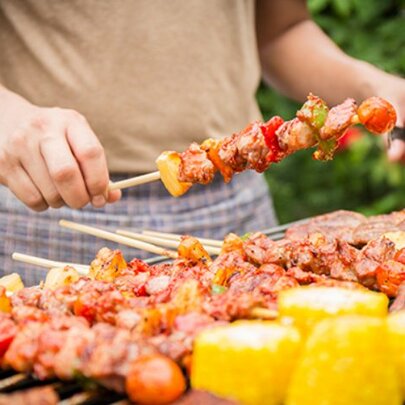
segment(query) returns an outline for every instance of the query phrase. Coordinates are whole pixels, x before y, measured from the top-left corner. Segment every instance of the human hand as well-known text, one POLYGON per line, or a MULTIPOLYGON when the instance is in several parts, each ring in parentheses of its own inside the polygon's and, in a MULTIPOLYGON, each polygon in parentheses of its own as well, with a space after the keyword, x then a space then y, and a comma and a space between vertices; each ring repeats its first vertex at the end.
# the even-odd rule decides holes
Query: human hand
MULTIPOLYGON (((384 74, 375 82, 375 94, 384 98, 391 102, 397 113, 397 120, 396 125, 401 128, 405 127, 405 79, 400 78, 392 75, 384 74)), ((397 139, 393 139, 392 142, 386 142, 388 159, 393 162, 400 162, 405 164, 405 140, 397 139)))
POLYGON ((108 192, 109 176, 104 150, 85 118, 74 110, 58 108, 45 108, 36 106, 12 92, 0 87, 0 151, 0 183, 8 187, 25 205, 36 211, 43 211, 49 207, 58 208, 64 205, 77 209, 90 203, 95 207, 101 207, 108 203, 117 201, 121 195, 119 190, 108 192))

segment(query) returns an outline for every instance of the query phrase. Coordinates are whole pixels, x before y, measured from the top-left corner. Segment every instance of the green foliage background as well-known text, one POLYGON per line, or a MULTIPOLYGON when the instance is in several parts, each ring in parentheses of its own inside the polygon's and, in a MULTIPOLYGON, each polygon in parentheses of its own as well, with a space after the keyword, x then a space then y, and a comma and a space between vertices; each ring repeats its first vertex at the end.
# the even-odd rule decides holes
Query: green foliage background
MULTIPOLYGON (((273 197, 277 213, 281 223, 338 209, 352 209, 369 215, 387 212, 405 207, 405 166, 389 163, 386 158, 381 140, 368 134, 352 144, 350 148, 338 154, 333 162, 324 163, 312 160, 310 151, 304 151, 291 156, 279 164, 271 166, 266 175, 273 197)), ((372 63, 387 71, 405 77, 405 0, 308 0, 308 5, 314 19, 329 36, 348 54, 372 63)), ((276 114, 288 119, 294 116, 299 105, 272 90, 262 86, 259 90, 257 97, 265 119, 276 114)))

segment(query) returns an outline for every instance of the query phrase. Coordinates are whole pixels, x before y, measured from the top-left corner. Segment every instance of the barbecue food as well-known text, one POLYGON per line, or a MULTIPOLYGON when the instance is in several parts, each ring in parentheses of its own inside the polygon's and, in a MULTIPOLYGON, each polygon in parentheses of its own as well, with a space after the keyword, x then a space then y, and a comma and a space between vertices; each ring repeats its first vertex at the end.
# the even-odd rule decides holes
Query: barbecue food
POLYGON ((0 282, 0 286, 4 287, 7 291, 12 292, 14 292, 20 290, 24 288, 24 285, 19 274, 15 273, 11 273, 11 274, 1 277, 0 282))
POLYGON ((353 316, 344 316, 325 320, 316 326, 307 341, 301 357, 293 375, 287 399, 286 405, 308 405, 306 404, 341 405, 353 404, 360 405, 398 405, 402 404, 398 377, 388 347, 385 320, 371 317, 353 316))
POLYGON ((132 363, 126 381, 126 390, 130 395, 130 399, 137 403, 147 405, 154 405, 167 404, 172 402, 182 395, 186 388, 186 384, 184 376, 178 365, 173 361, 165 356, 159 355, 149 355, 140 357, 132 363))
POLYGON ((402 390, 403 394, 403 398, 405 398, 405 309, 399 312, 394 314, 390 314, 388 318, 388 324, 389 340, 392 351, 392 354, 398 370, 400 377, 402 390))
POLYGON ((208 139, 200 145, 193 142, 186 151, 179 153, 172 151, 162 153, 156 161, 162 180, 166 188, 173 196, 177 197, 187 192, 191 185, 197 183, 205 185, 213 181, 216 171, 221 172, 225 182, 229 182, 234 174, 250 169, 263 173, 271 163, 277 163, 289 155, 299 150, 318 146, 312 157, 318 160, 331 160, 338 145, 338 141, 350 126, 358 123, 362 124, 373 133, 380 134, 392 130, 395 124, 396 116, 394 108, 386 101, 378 97, 372 97, 364 101, 358 109, 354 99, 349 99, 329 110, 325 102, 318 97, 310 94, 307 101, 297 113, 296 118, 285 122, 279 117, 274 117, 265 123, 257 121, 250 123, 245 129, 221 140, 208 139))
POLYGON ((285 318, 289 322, 296 326, 305 335, 309 333, 315 324, 324 319, 344 315, 365 315, 377 317, 383 317, 387 315, 388 311, 388 299, 384 294, 367 291, 325 287, 312 287, 310 286, 287 290, 281 293, 278 300, 278 308, 281 319, 285 318))
POLYGON ((284 401, 291 374, 296 362, 301 344, 300 335, 295 328, 271 322, 257 322, 239 321, 231 325, 217 328, 204 332, 197 337, 194 350, 191 377, 191 383, 194 388, 207 390, 217 395, 234 399, 248 405, 259 405, 263 404, 276 405, 284 401))

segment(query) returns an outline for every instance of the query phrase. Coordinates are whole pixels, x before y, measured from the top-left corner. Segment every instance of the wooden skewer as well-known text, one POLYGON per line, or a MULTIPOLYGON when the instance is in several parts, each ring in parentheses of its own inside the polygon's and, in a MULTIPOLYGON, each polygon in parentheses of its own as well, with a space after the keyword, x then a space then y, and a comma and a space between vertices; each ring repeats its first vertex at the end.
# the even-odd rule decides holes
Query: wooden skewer
MULTIPOLYGON (((146 230, 142 230, 142 234, 150 236, 155 236, 162 239, 174 240, 179 241, 180 239, 183 235, 172 233, 161 232, 146 230)), ((210 239, 197 237, 198 240, 205 246, 207 246, 222 247, 223 241, 219 240, 210 239)))
POLYGON ((272 320, 276 319, 278 317, 278 313, 276 310, 272 310, 267 308, 258 307, 252 308, 250 314, 251 318, 257 319, 272 320))
POLYGON ((89 226, 69 221, 64 220, 60 220, 59 225, 63 227, 84 233, 97 237, 142 250, 159 255, 169 257, 175 259, 178 257, 177 252, 161 248, 161 247, 148 243, 130 238, 89 226))
MULTIPOLYGON (((124 236, 138 240, 152 243, 158 245, 167 247, 176 248, 179 246, 179 240, 174 240, 161 238, 154 236, 145 235, 145 234, 136 233, 124 230, 117 230, 116 233, 124 236)), ((216 247, 203 245, 208 254, 219 255, 222 249, 216 247)))
POLYGON ((145 184, 159 180, 160 180, 161 176, 159 171, 155 171, 147 174, 138 176, 131 178, 115 182, 111 182, 109 186, 109 190, 111 190, 122 189, 140 185, 145 184))
POLYGON ((83 275, 87 275, 89 271, 89 266, 81 264, 73 263, 68 263, 50 260, 42 258, 24 254, 16 252, 12 253, 12 259, 18 261, 29 264, 31 264, 49 269, 54 268, 63 268, 68 265, 76 269, 79 273, 83 275))

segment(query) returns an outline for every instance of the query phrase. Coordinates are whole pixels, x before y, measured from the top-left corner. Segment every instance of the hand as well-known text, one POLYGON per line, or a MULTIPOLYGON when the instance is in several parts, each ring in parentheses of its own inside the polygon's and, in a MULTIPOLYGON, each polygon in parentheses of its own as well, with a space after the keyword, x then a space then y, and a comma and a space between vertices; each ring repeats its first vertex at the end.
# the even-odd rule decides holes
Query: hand
POLYGON ((0 183, 8 187, 25 205, 36 211, 43 211, 49 207, 58 208, 64 205, 78 209, 90 203, 95 207, 102 207, 108 202, 113 202, 119 199, 122 194, 118 191, 108 192, 109 177, 104 150, 85 118, 74 110, 36 107, 21 97, 3 88, 0 88, 0 167, 0 183))
MULTIPOLYGON (((379 80, 377 79, 374 84, 376 95, 383 97, 392 103, 397 113, 397 121, 396 125, 400 127, 405 127, 405 79, 386 74, 384 73, 379 80)), ((397 139, 392 141, 390 145, 386 143, 388 147, 387 153, 389 161, 396 162, 400 162, 405 164, 405 141, 397 139)))

